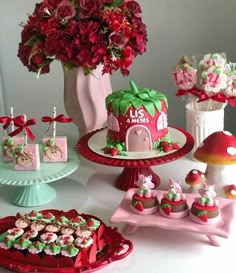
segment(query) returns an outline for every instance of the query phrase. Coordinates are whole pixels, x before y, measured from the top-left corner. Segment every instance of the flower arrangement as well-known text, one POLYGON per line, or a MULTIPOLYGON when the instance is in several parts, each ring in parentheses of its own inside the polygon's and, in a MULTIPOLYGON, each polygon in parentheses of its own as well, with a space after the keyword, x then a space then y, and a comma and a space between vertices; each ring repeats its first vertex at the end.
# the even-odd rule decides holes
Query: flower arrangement
POLYGON ((191 58, 187 56, 182 57, 172 73, 174 82, 179 88, 176 94, 177 97, 184 96, 192 109, 195 110, 200 110, 207 111, 217 109, 224 108, 226 104, 230 104, 231 106, 236 107, 236 64, 227 63, 225 54, 221 53, 210 53, 203 56, 194 56, 191 58))
POLYGON ((130 0, 44 0, 36 4, 33 13, 29 16, 26 24, 20 24, 24 27, 21 33, 21 42, 19 43, 18 56, 24 65, 30 71, 38 73, 38 75, 50 72, 50 64, 55 60, 61 61, 67 69, 71 69, 75 67, 82 67, 85 74, 92 72, 98 64, 103 64, 103 73, 111 73, 119 69, 124 76, 129 74, 129 68, 136 56, 145 52, 147 39, 146 27, 141 18, 141 10, 140 6, 136 1, 130 0))

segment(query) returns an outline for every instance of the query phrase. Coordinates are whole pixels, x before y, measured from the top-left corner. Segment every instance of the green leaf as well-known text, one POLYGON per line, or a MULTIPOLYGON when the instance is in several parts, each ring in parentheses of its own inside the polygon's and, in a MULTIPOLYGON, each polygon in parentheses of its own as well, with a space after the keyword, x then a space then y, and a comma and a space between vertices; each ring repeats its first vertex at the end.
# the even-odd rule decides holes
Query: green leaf
POLYGON ((133 95, 129 93, 125 93, 125 95, 123 97, 122 101, 130 101, 134 99, 134 96, 133 95))
POLYGON ((154 107, 153 103, 148 101, 144 101, 143 104, 144 107, 149 114, 149 115, 153 117, 154 115, 154 107))
POLYGON ((133 107, 136 109, 138 109, 143 105, 143 101, 138 98, 135 98, 132 102, 133 107))
POLYGON ((113 101, 112 106, 112 108, 114 112, 115 116, 118 116, 119 114, 120 100, 121 99, 115 99, 117 100, 113 101))
POLYGON ((130 101, 122 101, 120 104, 120 109, 123 116, 125 115, 129 107, 132 105, 130 101))
POLYGON ((106 99, 106 109, 108 109, 109 104, 115 100, 116 99, 110 96, 109 95, 106 99))
POLYGON ((35 36, 33 36, 23 44, 26 46, 32 46, 38 41, 38 37, 34 35, 35 36))
POLYGON ((155 102, 154 100, 154 104, 157 111, 160 112, 161 110, 161 101, 160 100, 156 100, 155 102))
POLYGON ((116 6, 120 6, 123 2, 125 0, 113 0, 111 4, 111 6, 116 7, 116 6))
POLYGON ((137 94, 138 97, 143 100, 148 99, 149 99, 149 96, 147 92, 144 92, 137 94))

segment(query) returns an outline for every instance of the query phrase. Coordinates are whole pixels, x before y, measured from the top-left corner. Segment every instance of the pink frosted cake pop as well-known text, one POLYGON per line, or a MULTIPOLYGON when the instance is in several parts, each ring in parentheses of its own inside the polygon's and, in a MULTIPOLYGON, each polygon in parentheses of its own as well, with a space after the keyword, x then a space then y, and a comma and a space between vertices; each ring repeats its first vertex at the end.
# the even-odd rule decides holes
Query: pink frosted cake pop
POLYGON ((217 93, 226 88, 227 84, 227 76, 225 71, 224 68, 213 66, 211 66, 202 72, 200 80, 200 83, 206 92, 210 92, 217 93))
POLYGON ((53 137, 44 137, 42 140, 43 157, 42 158, 43 162, 63 162, 67 161, 67 137, 65 136, 56 136, 56 122, 60 122, 67 123, 65 122, 70 122, 73 120, 70 118, 66 118, 63 114, 56 116, 56 107, 54 107, 53 114, 53 118, 49 117, 50 116, 45 116, 41 118, 42 122, 46 122, 53 123, 53 137))
POLYGON ((224 68, 226 65, 226 58, 222 55, 224 54, 216 53, 207 53, 209 54, 205 54, 203 58, 199 63, 199 66, 201 70, 207 70, 209 67, 214 66, 224 68))
POLYGON ((174 180, 170 178, 169 181, 169 189, 167 193, 164 193, 160 206, 160 214, 165 217, 170 218, 176 218, 174 219, 186 217, 189 213, 189 211, 188 206, 186 201, 186 197, 182 192, 180 181, 174 181, 174 180))
POLYGON ((226 90, 225 91, 227 96, 236 96, 236 70, 232 70, 234 71, 230 72, 228 77, 226 90))
POLYGON ((187 63, 180 63, 182 64, 178 64, 172 74, 173 74, 173 78, 176 85, 180 88, 184 90, 188 90, 193 88, 197 81, 197 70, 193 67, 187 63))

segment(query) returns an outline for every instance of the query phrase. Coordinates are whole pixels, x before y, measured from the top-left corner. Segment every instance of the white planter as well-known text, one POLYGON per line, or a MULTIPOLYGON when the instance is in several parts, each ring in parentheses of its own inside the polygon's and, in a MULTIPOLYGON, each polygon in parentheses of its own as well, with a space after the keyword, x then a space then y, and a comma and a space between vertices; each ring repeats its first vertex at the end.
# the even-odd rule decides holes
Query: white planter
POLYGON ((222 131, 224 128, 224 108, 215 110, 203 111, 195 110, 191 109, 191 105, 190 104, 186 104, 186 130, 194 137, 195 143, 194 147, 191 152, 192 155, 203 140, 208 136, 213 133, 217 131, 222 131))

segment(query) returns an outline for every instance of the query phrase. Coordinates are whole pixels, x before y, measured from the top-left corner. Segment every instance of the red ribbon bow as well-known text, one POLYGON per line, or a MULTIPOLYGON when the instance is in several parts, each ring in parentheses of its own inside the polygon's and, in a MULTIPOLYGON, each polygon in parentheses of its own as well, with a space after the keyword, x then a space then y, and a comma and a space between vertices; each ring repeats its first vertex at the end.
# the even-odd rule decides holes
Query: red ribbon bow
POLYGON ((228 97, 227 100, 229 104, 233 107, 236 107, 236 96, 230 96, 232 97, 228 97))
POLYGON ((58 115, 58 116, 54 118, 47 116, 43 116, 41 119, 42 122, 49 122, 50 124, 55 121, 56 122, 60 122, 64 123, 71 122, 72 120, 72 118, 67 118, 62 114, 58 115))
POLYGON ((188 90, 180 89, 177 90, 176 96, 179 97, 184 95, 191 94, 197 97, 199 97, 199 94, 203 92, 202 90, 196 87, 194 87, 188 90))
POLYGON ((24 119, 23 115, 18 115, 20 116, 13 117, 13 118, 5 116, 1 117, 0 118, 0 123, 6 123, 3 125, 3 129, 7 129, 11 122, 13 121, 14 125, 16 125, 16 123, 22 123, 24 119))
POLYGON ((22 123, 15 123, 15 124, 18 128, 9 134, 9 136, 13 137, 14 136, 18 134, 24 129, 25 129, 25 132, 30 139, 33 140, 34 140, 35 136, 34 135, 30 129, 27 127, 35 124, 36 124, 36 120, 34 118, 29 120, 24 123, 20 122, 22 123))
POLYGON ((58 116, 54 118, 47 116, 43 116, 41 119, 42 122, 49 122, 49 126, 47 131, 49 130, 51 123, 55 121, 56 122, 67 123, 72 121, 72 118, 67 118, 62 114, 58 115, 58 116))
POLYGON ((225 103, 227 100, 224 94, 218 93, 212 96, 209 96, 203 92, 202 92, 199 97, 198 103, 199 102, 204 101, 209 99, 223 103, 225 103))

